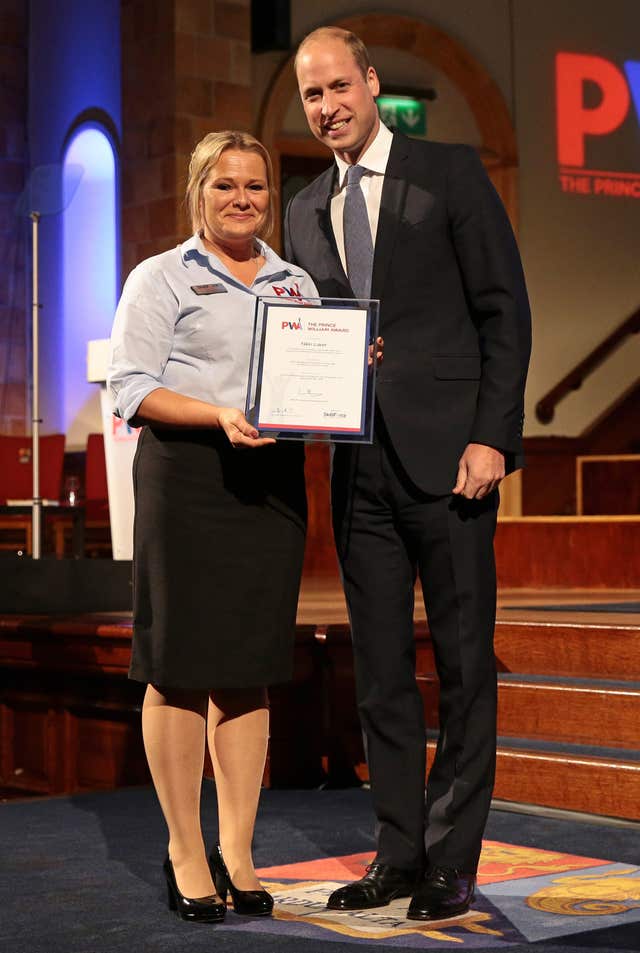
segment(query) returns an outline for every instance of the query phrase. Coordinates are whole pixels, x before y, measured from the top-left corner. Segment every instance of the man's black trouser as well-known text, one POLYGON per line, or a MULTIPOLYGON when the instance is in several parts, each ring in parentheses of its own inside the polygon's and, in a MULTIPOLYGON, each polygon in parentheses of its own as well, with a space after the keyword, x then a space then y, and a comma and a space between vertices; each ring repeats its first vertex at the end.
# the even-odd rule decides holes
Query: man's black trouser
POLYGON ((427 862, 429 866, 451 866, 466 874, 476 872, 494 782, 496 737, 496 672, 493 644, 495 618, 496 582, 493 546, 499 492, 478 502, 452 496, 430 498, 411 483, 384 436, 372 445, 336 446, 333 463, 332 494, 334 529, 351 624, 358 707, 365 740, 377 826, 377 861, 401 868, 422 867, 427 862), (425 725, 421 696, 416 682, 413 616, 415 574, 420 576, 440 684, 440 736, 425 796, 425 725))

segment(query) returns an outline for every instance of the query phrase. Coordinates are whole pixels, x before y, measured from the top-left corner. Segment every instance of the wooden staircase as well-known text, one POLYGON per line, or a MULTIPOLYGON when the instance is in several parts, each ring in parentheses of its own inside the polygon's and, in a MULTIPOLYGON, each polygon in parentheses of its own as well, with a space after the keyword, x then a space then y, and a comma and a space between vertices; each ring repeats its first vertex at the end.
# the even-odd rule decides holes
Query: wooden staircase
MULTIPOLYGON (((496 628, 496 653, 499 671, 498 716, 498 759, 495 798, 640 820, 640 681, 631 681, 637 675, 640 658, 640 618, 634 623, 590 623, 585 612, 585 623, 558 624, 548 619, 504 620, 510 609, 503 609, 496 628)), ((432 672, 423 674, 419 679, 430 724, 437 723, 437 680, 432 672)))
MULTIPOLYGON (((640 821, 640 613, 575 612, 571 604, 640 601, 640 518, 571 518, 506 519, 499 524, 496 547, 500 588, 495 643, 499 681, 499 738, 496 798, 640 821)), ((23 793, 64 793, 145 782, 147 774, 140 736, 139 709, 143 688, 127 680, 131 630, 130 614, 74 617, 0 616, 0 786, 23 793)), ((368 778, 355 702, 352 652, 346 609, 334 568, 305 578, 298 614, 294 682, 272 689, 270 758, 264 783, 282 787, 357 784, 368 778)), ((423 696, 429 730, 427 759, 432 760, 437 729, 438 685, 428 628, 419 593, 415 621, 418 683, 423 696)))
POLYGON ((573 611, 571 605, 640 602, 640 516, 507 519, 499 523, 496 542, 500 595, 495 641, 499 675, 498 733, 499 739, 496 798, 640 820, 640 612, 573 611), (552 612, 540 609, 542 604, 557 606, 552 612))
MULTIPOLYGON (((499 799, 636 820, 640 820, 640 681, 633 681, 640 669, 640 617, 590 621, 588 613, 583 613, 584 621, 555 621, 552 613, 533 610, 521 612, 504 608, 499 611, 495 641, 499 683, 497 776, 494 796, 499 799)), ((353 679, 347 626, 327 627, 329 705, 328 766, 331 783, 344 783, 350 772, 361 781, 369 780, 353 698, 353 679)), ((428 731, 427 754, 430 767, 435 751, 438 721, 438 683, 427 624, 424 620, 416 623, 418 682, 424 702, 428 731)), ((510 598, 526 597, 526 593, 510 593, 510 598)))
MULTIPOLYGON (((640 518, 533 517, 504 519, 499 523, 496 550, 500 587, 495 642, 499 684, 498 705, 498 756, 495 798, 640 821, 640 613, 587 612, 571 610, 574 604, 640 601, 640 518), (541 609, 543 605, 556 605, 554 612, 541 609)), ((337 621, 323 629, 326 657, 327 724, 325 765, 331 783, 340 784, 352 779, 368 780, 356 710, 348 625, 337 621)), ((417 672, 428 726, 428 764, 432 764, 438 725, 438 684, 428 628, 419 592, 416 599, 417 672)))

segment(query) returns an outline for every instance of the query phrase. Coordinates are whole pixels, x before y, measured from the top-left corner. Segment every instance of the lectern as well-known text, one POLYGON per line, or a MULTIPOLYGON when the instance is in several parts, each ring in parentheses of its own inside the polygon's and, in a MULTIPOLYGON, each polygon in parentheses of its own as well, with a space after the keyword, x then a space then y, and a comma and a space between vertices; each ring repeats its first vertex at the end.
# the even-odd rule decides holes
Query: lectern
POLYGON ((132 466, 138 439, 139 429, 131 428, 125 421, 113 416, 111 399, 106 384, 109 355, 109 339, 88 341, 87 358, 87 378, 89 382, 100 383, 100 401, 105 450, 113 558, 117 560, 131 560, 133 552, 133 516, 134 512, 132 474, 132 466))

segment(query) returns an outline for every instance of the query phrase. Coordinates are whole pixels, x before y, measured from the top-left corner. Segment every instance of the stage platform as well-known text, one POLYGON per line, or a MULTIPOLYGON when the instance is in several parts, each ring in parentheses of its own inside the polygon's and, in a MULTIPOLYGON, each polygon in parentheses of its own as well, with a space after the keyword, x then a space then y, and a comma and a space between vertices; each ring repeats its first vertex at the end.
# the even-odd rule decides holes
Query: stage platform
MULTIPOLYGON (((581 625, 585 622, 603 624, 615 621, 635 627, 640 627, 640 588, 604 588, 512 587, 501 586, 498 590, 498 608, 497 619, 499 623, 510 621, 527 622, 543 621, 559 623, 567 622, 581 625), (592 605, 604 606, 606 603, 617 608, 603 609, 586 620, 581 612, 592 605), (625 613, 619 607, 625 603, 631 608, 625 613), (545 615, 550 606, 554 607, 552 616, 545 615)), ((348 620, 344 595, 337 579, 329 577, 303 580, 297 620, 299 624, 333 625, 347 624, 348 620)), ((419 582, 416 586, 416 602, 414 618, 419 624, 426 620, 419 582)))
MULTIPOLYGON (((619 611, 621 603, 636 604, 639 590, 501 589, 495 643, 499 679, 498 764, 495 797, 505 800, 640 821, 640 613, 619 611), (592 603, 600 607, 596 612, 581 611, 592 603), (616 605, 616 611, 603 611, 602 604, 616 605)), ((24 794, 71 793, 145 783, 148 779, 139 725, 143 686, 127 680, 132 620, 127 612, 56 616, 0 615, 0 727, 3 741, 0 759, 0 788, 24 794)), ((275 788, 349 787, 369 780, 354 699, 352 652, 344 598, 337 579, 316 579, 303 583, 297 623, 294 681, 271 690, 271 738, 265 784, 275 788)), ((417 674, 428 726, 427 752, 431 763, 438 730, 438 685, 428 627, 418 592, 415 618, 417 674)))

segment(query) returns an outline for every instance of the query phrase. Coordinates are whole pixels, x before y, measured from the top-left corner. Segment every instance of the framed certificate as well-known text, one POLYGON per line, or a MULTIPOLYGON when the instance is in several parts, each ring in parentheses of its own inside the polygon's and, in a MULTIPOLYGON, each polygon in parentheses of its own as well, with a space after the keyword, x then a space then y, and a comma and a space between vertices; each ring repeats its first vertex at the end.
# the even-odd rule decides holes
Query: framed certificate
POLYGON ((246 412, 246 417, 262 435, 273 435, 280 439, 298 439, 313 441, 372 442, 376 364, 375 340, 378 334, 379 302, 375 300, 278 298, 261 296, 257 300, 246 412))

